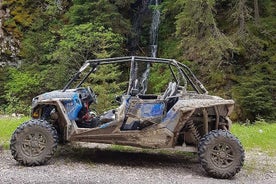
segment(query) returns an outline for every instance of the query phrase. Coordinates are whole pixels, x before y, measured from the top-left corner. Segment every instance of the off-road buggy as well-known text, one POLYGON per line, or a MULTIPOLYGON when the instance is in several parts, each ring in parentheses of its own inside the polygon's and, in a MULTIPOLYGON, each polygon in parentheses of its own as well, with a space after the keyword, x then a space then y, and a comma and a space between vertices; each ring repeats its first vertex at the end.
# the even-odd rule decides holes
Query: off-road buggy
POLYGON ((57 147, 58 141, 63 142, 76 141, 128 145, 147 148, 178 149, 191 152, 198 152, 200 163, 209 175, 218 178, 230 178, 240 171, 244 161, 244 151, 238 139, 229 132, 231 121, 228 117, 234 106, 234 100, 226 100, 216 96, 208 95, 206 89, 185 64, 169 59, 142 57, 133 56, 128 57, 88 60, 84 64, 63 89, 46 93, 33 98, 31 115, 32 119, 20 125, 12 135, 10 147, 14 159, 25 166, 33 166, 45 164, 53 155, 57 147), (81 87, 91 74, 95 75, 98 67, 109 64, 121 66, 129 76, 129 81, 125 93, 115 99, 121 104, 116 108, 99 115, 90 110, 92 105, 97 102, 97 97, 91 87, 81 87), (164 70, 168 70, 172 75, 164 75, 164 81, 168 81, 166 90, 159 94, 147 94, 148 81, 150 68, 155 66, 159 66, 164 70), (80 81, 75 88, 69 88, 76 81, 80 81))

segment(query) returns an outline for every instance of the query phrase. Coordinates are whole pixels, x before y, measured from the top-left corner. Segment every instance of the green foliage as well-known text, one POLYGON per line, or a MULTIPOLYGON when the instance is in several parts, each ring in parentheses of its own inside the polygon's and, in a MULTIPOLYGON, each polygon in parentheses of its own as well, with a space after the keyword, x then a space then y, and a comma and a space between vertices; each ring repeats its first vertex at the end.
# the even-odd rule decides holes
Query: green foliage
MULTIPOLYGON (((0 86, 3 86, 5 85, 5 81, 7 81, 8 77, 8 72, 6 68, 1 67, 0 70, 0 86)), ((3 90, 0 90, 0 107, 4 105, 3 104, 7 103, 6 102, 4 97, 5 93, 5 92, 2 87, 0 88, 3 90)))
POLYGON ((23 60, 22 70, 32 73, 36 74, 40 80, 39 86, 36 87, 40 89, 35 92, 40 93, 44 92, 47 90, 51 90, 59 88, 63 86, 64 76, 59 76, 62 72, 64 67, 59 65, 53 58, 53 53, 56 49, 57 43, 56 35, 51 34, 50 32, 40 31, 31 31, 27 33, 26 32, 26 36, 22 43, 23 48, 21 50, 21 55, 24 59, 23 60))
POLYGON ((50 61, 51 57, 51 53, 55 50, 55 36, 50 33, 51 32, 39 31, 35 32, 31 31, 27 33, 26 32, 26 36, 22 43, 22 47, 21 54, 25 59, 25 63, 23 64, 46 64, 50 61))
POLYGON ((261 12, 263 16, 258 24, 254 22, 248 22, 246 25, 246 33, 239 35, 233 33, 232 38, 236 48, 235 52, 237 59, 234 64, 235 71, 233 73, 239 76, 235 80, 236 84, 233 87, 233 96, 236 100, 238 109, 238 116, 244 120, 248 119, 252 121, 256 120, 257 116, 260 116, 266 119, 276 119, 275 111, 276 112, 275 92, 276 70, 275 64, 276 60, 275 57, 274 59, 276 46, 273 37, 276 33, 275 25, 276 27, 275 17, 272 13, 266 14, 270 11, 263 9, 264 3, 268 3, 272 7, 276 4, 271 1, 263 1, 265 2, 260 2, 261 12), (274 16, 274 21, 270 20, 274 16))
POLYGON ((100 113, 102 113, 107 110, 113 109, 117 107, 118 107, 118 103, 115 100, 117 94, 118 96, 123 94, 127 88, 127 81, 118 81, 118 77, 119 79, 122 74, 122 71, 118 71, 118 66, 114 65, 102 65, 97 71, 96 73, 91 75, 90 80, 89 79, 87 83, 89 84, 93 84, 92 88, 98 96, 98 103, 95 107, 96 110, 100 113))
POLYGON ((57 48, 52 54, 53 59, 59 63, 56 65, 55 69, 60 71, 57 73, 52 73, 52 76, 60 82, 60 86, 69 80, 68 78, 68 74, 73 74, 83 63, 86 59, 103 58, 110 57, 116 55, 120 55, 123 41, 123 38, 118 34, 113 33, 111 29, 106 29, 102 26, 93 25, 92 23, 89 23, 76 26, 70 26, 66 27, 60 31, 60 36, 63 38, 57 44, 57 48))
POLYGON ((18 126, 29 119, 28 117, 18 118, 10 117, 6 117, 2 118, 1 116, 0 121, 0 147, 3 146, 4 146, 5 149, 8 149, 9 147, 9 145, 12 134, 18 126))
POLYGON ((232 129, 231 127, 231 132, 238 137, 241 142, 246 150, 248 151, 252 150, 266 152, 271 155, 274 156, 276 155, 276 148, 275 144, 276 134, 276 123, 273 123, 269 124, 263 121, 258 121, 253 125, 247 125, 233 124, 232 129))
POLYGON ((171 2, 171 0, 164 0, 161 4, 161 11, 163 16, 161 18, 161 23, 159 29, 159 35, 158 33, 159 42, 158 46, 160 51, 159 54, 161 57, 168 58, 178 58, 182 55, 181 49, 178 49, 180 44, 180 40, 175 38, 177 37, 175 36, 176 28, 175 23, 176 19, 176 15, 180 12, 181 8, 180 10, 181 5, 179 5, 179 0, 174 3, 171 2))
POLYGON ((232 48, 232 44, 220 31, 217 26, 217 24, 212 11, 216 2, 212 0, 207 1, 197 0, 191 1, 182 1, 182 5, 183 7, 180 13, 176 17, 176 35, 181 39, 180 48, 184 50, 183 53, 188 60, 193 60, 202 63, 215 62, 216 65, 224 59, 228 57, 227 49, 228 50, 232 48), (208 45, 208 47, 205 46, 208 45))
POLYGON ((168 67, 164 67, 164 65, 161 65, 157 64, 152 67, 151 68, 151 69, 148 86, 148 91, 149 95, 150 93, 154 94, 155 93, 160 94, 165 91, 168 84, 171 80, 172 78, 171 73, 168 67))
POLYGON ((34 73, 21 71, 13 68, 12 67, 9 71, 9 78, 8 82, 5 83, 5 94, 4 96, 8 104, 7 108, 6 106, 6 111, 10 113, 28 113, 29 111, 29 106, 33 97, 36 96, 37 92, 39 89, 38 87, 42 80, 39 75, 38 73, 34 73))
POLYGON ((91 22, 86 24, 82 24, 77 26, 69 26, 65 28, 60 31, 60 35, 62 39, 58 44, 58 49, 53 53, 54 59, 61 61, 66 61, 69 66, 78 66, 84 61, 88 59, 109 57, 121 53, 121 47, 123 39, 120 35, 113 33, 111 29, 107 29, 102 26, 92 24, 91 22))
POLYGON ((95 24, 101 23, 101 25, 108 28, 111 28, 117 33, 125 34, 130 32, 130 23, 129 19, 125 18, 119 11, 119 8, 128 8, 129 5, 130 7, 130 2, 122 1, 118 1, 100 0, 96 1, 84 0, 73 0, 73 2, 74 6, 71 7, 69 13, 68 11, 68 15, 71 21, 74 25, 84 24, 89 22, 95 24))
MULTIPOLYGON (((44 2, 47 8, 43 9, 44 5, 32 5, 33 8, 41 9, 40 16, 32 18, 31 24, 28 24, 29 29, 25 32, 20 55, 21 55, 23 62, 22 68, 18 71, 11 69, 9 79, 5 85, 5 92, 4 99, 8 104, 5 111, 15 111, 27 113, 27 108, 30 104, 32 98, 37 95, 44 92, 64 87, 65 83, 69 80, 70 75, 74 73, 81 66, 84 61, 88 59, 109 57, 117 55, 121 55, 122 51, 124 38, 122 37, 122 33, 114 33, 111 27, 107 28, 103 27, 104 22, 86 23, 84 20, 82 24, 72 25, 74 24, 66 25, 66 19, 62 13, 65 9, 61 10, 53 1, 49 0, 44 2)), ((27 5, 28 1, 13 2, 8 5, 12 7, 22 2, 21 6, 14 8, 14 11, 18 12, 17 10, 27 5)), ((62 5, 64 9, 68 5, 65 0, 62 5)), ((123 6, 124 2, 120 1, 116 6, 123 6)), ((81 14, 74 14, 75 17, 81 17, 81 14)))
POLYGON ((276 104, 275 100, 276 82, 276 73, 275 62, 270 63, 264 63, 253 66, 251 66, 247 74, 244 75, 238 78, 238 83, 240 83, 233 88, 233 94, 236 99, 238 104, 242 106, 242 111, 243 115, 240 115, 240 117, 248 118, 249 120, 253 121, 259 116, 264 117, 268 119, 276 119, 276 104))

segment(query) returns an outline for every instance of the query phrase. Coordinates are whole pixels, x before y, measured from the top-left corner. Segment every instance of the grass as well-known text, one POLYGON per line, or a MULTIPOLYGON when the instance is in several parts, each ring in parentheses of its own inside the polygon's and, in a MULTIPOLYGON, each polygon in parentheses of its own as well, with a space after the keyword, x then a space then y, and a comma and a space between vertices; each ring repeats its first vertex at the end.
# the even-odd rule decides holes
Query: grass
POLYGON ((27 117, 17 118, 15 117, 3 117, 5 118, 0 118, 0 147, 3 147, 4 149, 8 149, 10 140, 12 134, 18 126, 29 119, 31 118, 27 117))
POLYGON ((263 122, 258 122, 253 125, 246 125, 234 124, 232 127, 231 132, 238 137, 238 138, 241 142, 243 146, 246 151, 250 151, 255 150, 269 154, 271 156, 276 156, 276 123, 272 123, 270 124, 263 122))
POLYGON ((252 125, 247 125, 233 124, 231 132, 236 135, 241 142, 246 152, 250 152, 254 154, 246 154, 246 158, 244 166, 244 169, 249 175, 253 173, 271 173, 276 172, 276 165, 275 160, 270 157, 271 156, 276 157, 276 122, 270 124, 260 121, 252 125))

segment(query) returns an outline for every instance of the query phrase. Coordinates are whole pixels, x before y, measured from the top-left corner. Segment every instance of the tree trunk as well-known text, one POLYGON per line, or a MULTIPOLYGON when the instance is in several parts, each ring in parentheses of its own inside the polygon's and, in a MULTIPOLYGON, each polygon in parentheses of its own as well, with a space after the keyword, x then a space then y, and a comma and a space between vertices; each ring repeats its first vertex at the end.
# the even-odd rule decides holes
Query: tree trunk
POLYGON ((247 0, 239 0, 238 9, 239 15, 240 13, 239 18, 239 25, 240 23, 239 29, 239 33, 242 34, 245 32, 245 1, 247 0))
POLYGON ((254 15, 255 23, 258 24, 259 22, 260 17, 259 12, 259 5, 258 0, 254 0, 254 15))

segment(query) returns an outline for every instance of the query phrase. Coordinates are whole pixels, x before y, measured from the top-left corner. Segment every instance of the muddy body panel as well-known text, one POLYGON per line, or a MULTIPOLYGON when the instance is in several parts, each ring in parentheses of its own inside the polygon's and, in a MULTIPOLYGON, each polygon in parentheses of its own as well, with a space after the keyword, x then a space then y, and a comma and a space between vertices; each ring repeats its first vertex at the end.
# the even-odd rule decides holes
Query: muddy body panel
POLYGON ((108 123, 107 124, 94 129, 77 129, 70 139, 72 141, 94 142, 116 144, 129 145, 141 147, 164 148, 174 147, 179 145, 178 139, 181 134, 186 131, 184 134, 187 141, 180 144, 186 143, 196 147, 197 141, 211 130, 218 129, 224 129, 228 130, 230 128, 231 122, 228 118, 224 118, 231 112, 234 102, 231 100, 216 99, 216 97, 209 96, 209 100, 206 96, 202 99, 198 99, 188 100, 182 97, 167 113, 164 101, 160 100, 155 101, 149 100, 133 99, 133 101, 129 100, 130 106, 130 110, 124 115, 120 116, 123 117, 108 123), (135 130, 131 129, 125 129, 124 127, 128 124, 133 124, 138 121, 140 127, 135 128, 135 130), (190 132, 191 127, 194 128, 195 133, 190 132), (131 105, 133 105, 133 110, 131 105))

